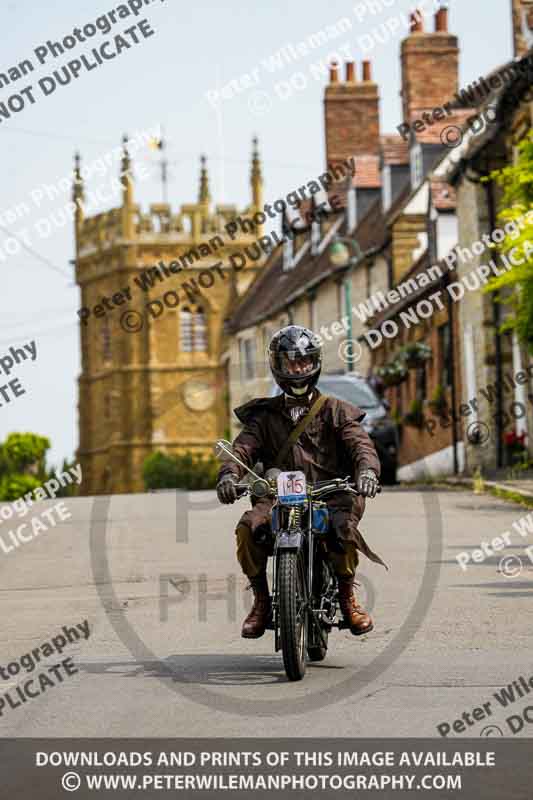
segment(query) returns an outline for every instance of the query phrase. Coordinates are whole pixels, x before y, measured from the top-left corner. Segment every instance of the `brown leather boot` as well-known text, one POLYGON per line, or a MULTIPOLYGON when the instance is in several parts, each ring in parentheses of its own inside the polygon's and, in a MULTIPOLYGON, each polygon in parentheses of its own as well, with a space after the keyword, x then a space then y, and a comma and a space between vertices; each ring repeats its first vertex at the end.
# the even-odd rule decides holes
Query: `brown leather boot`
POLYGON ((373 622, 370 616, 357 602, 353 589, 353 578, 338 578, 339 605, 345 622, 349 625, 352 635, 360 635, 368 633, 373 630, 373 622))
POLYGON ((272 609, 266 573, 260 573, 259 575, 250 579, 250 584, 254 594, 254 602, 251 610, 243 623, 241 634, 242 638, 259 638, 263 635, 270 620, 272 609))

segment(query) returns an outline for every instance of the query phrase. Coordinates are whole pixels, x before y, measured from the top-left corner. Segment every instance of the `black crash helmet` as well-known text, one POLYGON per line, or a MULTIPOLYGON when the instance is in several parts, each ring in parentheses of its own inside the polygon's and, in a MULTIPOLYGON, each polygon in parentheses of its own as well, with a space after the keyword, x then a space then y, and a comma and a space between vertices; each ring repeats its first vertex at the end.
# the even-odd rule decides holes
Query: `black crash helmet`
POLYGON ((283 328, 273 335, 268 349, 270 366, 274 379, 283 392, 293 397, 301 397, 307 395, 316 385, 321 372, 322 358, 322 349, 319 337, 307 328, 297 325, 290 325, 283 328))

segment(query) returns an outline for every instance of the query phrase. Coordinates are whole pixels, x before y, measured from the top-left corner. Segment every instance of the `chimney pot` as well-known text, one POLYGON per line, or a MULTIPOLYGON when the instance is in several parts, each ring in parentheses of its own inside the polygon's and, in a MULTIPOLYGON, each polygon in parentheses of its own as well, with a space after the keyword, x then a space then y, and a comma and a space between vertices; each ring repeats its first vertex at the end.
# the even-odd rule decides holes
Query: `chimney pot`
POLYGON ((441 7, 435 16, 435 32, 448 32, 448 9, 445 7, 441 7))
POLYGON ((423 18, 421 13, 419 9, 417 9, 410 14, 410 27, 411 33, 423 33, 423 18))
POLYGON ((346 82, 355 82, 355 65, 353 61, 350 61, 346 63, 346 82))
POLYGON ((329 70, 330 70, 330 83, 337 83, 339 82, 338 73, 338 66, 337 62, 333 61, 334 62, 331 62, 329 70))
POLYGON ((363 72, 363 81, 371 81, 372 79, 371 68, 371 63, 369 60, 365 60, 362 64, 363 72))

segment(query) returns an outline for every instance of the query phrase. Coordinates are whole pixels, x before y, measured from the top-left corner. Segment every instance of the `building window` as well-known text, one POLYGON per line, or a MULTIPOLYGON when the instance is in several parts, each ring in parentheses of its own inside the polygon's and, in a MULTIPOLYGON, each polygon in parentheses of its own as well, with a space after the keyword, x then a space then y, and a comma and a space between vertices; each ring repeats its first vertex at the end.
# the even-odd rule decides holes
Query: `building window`
POLYGON ((263 340, 261 357, 258 362, 258 365, 261 371, 261 376, 265 377, 269 375, 269 347, 271 339, 273 335, 273 329, 269 326, 265 326, 263 330, 263 340))
POLYGON ((207 345, 207 327, 205 315, 203 311, 200 307, 184 307, 180 312, 180 348, 182 352, 206 352, 208 348, 207 345))
POLYGON ((382 172, 382 202, 383 210, 386 211, 389 209, 392 203, 392 180, 391 169, 390 165, 384 165, 382 172))
POLYGON ((290 270, 292 268, 294 260, 294 243, 293 238, 287 238, 283 244, 283 270, 286 271, 290 270))
POLYGON ((251 380, 255 378, 256 374, 256 346, 255 339, 252 338, 240 339, 240 361, 241 381, 251 380))
POLYGON ((415 143, 411 150, 411 178, 412 188, 415 189, 419 187, 423 180, 423 155, 420 143, 415 143))
POLYGON ((101 331, 102 337, 102 357, 104 362, 110 361, 112 356, 111 345, 111 335, 110 330, 109 321, 107 317, 105 317, 102 322, 102 327, 101 331))
POLYGON ((441 367, 441 371, 440 382, 443 388, 450 387, 453 381, 452 370, 452 354, 451 349, 452 345, 451 338, 451 331, 449 322, 439 327, 438 331, 439 339, 439 359, 441 367))
POLYGON ((318 254, 321 237, 321 222, 318 220, 313 220, 311 224, 311 255, 315 255, 318 254))

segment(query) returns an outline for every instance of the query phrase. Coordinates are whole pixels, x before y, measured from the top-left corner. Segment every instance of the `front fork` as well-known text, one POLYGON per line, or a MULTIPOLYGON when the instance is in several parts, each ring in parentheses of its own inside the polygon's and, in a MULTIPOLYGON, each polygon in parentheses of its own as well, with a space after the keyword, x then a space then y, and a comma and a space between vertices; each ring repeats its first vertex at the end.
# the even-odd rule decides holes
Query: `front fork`
POLYGON ((310 504, 308 517, 307 542, 301 527, 301 508, 292 508, 289 512, 287 530, 278 531, 276 535, 273 555, 272 588, 272 627, 275 633, 275 651, 281 650, 279 619, 279 607, 277 583, 279 550, 293 550, 298 552, 307 546, 308 559, 307 580, 307 586, 303 588, 305 593, 304 606, 307 617, 311 608, 313 569, 313 558, 312 558, 314 543, 312 527, 312 505, 310 504))
POLYGON ((327 647, 327 642, 325 638, 321 621, 321 611, 313 608, 313 588, 315 553, 315 536, 312 526, 313 517, 311 504, 309 510, 306 543, 300 529, 290 530, 280 533, 276 537, 273 562, 272 587, 272 597, 273 619, 272 624, 275 634, 275 652, 281 649, 279 623, 279 607, 277 587, 278 565, 278 554, 280 549, 289 549, 290 537, 298 537, 298 541, 294 543, 297 552, 307 544, 307 581, 305 603, 305 609, 307 618, 314 631, 314 638, 318 639, 318 644, 327 647), (284 541, 280 543, 283 536, 284 541))

